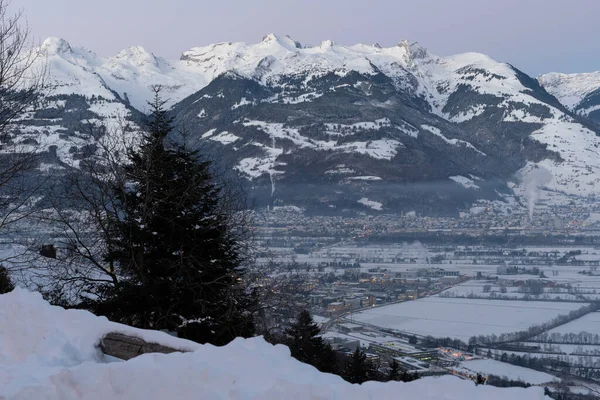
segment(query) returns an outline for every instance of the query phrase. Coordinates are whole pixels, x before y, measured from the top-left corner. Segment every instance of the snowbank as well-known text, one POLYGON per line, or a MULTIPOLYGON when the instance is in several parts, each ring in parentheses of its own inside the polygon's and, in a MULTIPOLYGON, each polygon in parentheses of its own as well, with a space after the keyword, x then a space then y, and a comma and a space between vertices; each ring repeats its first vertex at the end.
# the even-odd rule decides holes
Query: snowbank
POLYGON ((141 400, 174 398, 179 400, 192 399, 355 399, 376 398, 381 400, 402 398, 451 400, 458 399, 543 399, 542 388, 518 389, 501 389, 485 386, 476 386, 471 382, 452 377, 429 378, 410 383, 367 383, 361 386, 348 384, 338 377, 319 373, 316 369, 293 360, 286 347, 269 345, 261 338, 247 340, 239 339, 222 348, 181 340, 162 333, 139 330, 110 322, 83 311, 68 311, 49 305, 37 294, 18 289, 0 298, 0 399, 5 400, 110 400, 114 399, 141 400), (125 362, 112 362, 97 350, 96 346, 101 336, 110 331, 118 331, 138 335, 146 340, 192 351, 188 353, 158 354, 147 354, 125 362))

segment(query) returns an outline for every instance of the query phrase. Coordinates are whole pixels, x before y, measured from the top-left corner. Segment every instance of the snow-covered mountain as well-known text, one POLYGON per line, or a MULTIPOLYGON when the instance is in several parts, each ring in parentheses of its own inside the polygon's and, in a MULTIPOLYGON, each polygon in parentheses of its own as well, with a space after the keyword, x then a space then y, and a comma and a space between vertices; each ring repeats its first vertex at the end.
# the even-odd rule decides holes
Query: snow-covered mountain
POLYGON ((598 123, 600 123, 600 71, 590 73, 570 74, 552 73, 541 75, 538 79, 544 88, 550 93, 556 97, 568 108, 578 114, 588 117, 598 123))
POLYGON ((94 152, 94 139, 78 128, 83 124, 102 120, 115 129, 123 119, 138 123, 152 95, 151 85, 163 86, 174 114, 186 127, 189 143, 199 146, 246 181, 258 204, 295 204, 322 209, 370 209, 390 211, 419 209, 430 213, 454 211, 480 199, 497 199, 512 191, 507 184, 525 171, 542 167, 552 175, 545 187, 572 195, 589 195, 600 191, 600 158, 597 153, 600 128, 572 112, 579 111, 569 103, 562 104, 535 80, 510 65, 494 61, 485 55, 472 53, 438 58, 417 44, 404 41, 389 49, 376 45, 341 46, 327 40, 316 46, 304 46, 288 37, 268 35, 258 44, 224 43, 189 49, 177 60, 165 60, 137 47, 128 48, 114 57, 102 58, 83 48, 77 48, 58 38, 44 41, 53 91, 47 96, 49 109, 30 114, 22 121, 25 133, 20 138, 54 144, 58 149, 49 157, 60 164, 76 164, 76 160, 94 152))
POLYGON ((182 62, 171 63, 146 51, 143 47, 134 46, 124 50, 113 57, 101 58, 92 52, 83 48, 72 46, 63 39, 49 38, 43 42, 42 49, 47 58, 39 60, 49 62, 49 80, 53 90, 50 94, 76 94, 88 97, 101 96, 108 99, 117 98, 141 111, 145 110, 147 103, 152 97, 151 85, 162 85, 168 94, 172 104, 199 90, 208 83, 201 75, 188 70, 182 62))

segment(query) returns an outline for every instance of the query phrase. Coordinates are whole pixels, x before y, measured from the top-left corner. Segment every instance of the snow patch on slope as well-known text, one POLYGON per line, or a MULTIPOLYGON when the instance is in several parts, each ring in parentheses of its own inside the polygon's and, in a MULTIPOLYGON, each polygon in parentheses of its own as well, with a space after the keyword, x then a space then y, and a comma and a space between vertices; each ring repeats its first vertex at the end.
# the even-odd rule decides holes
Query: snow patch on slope
POLYGON ((374 140, 365 142, 352 142, 336 146, 335 149, 340 150, 346 153, 357 153, 367 155, 373 158, 378 159, 391 160, 397 153, 397 149, 403 146, 399 141, 391 139, 382 139, 378 140, 374 140))
POLYGON ((349 180, 362 181, 381 181, 382 179, 381 177, 375 176, 356 176, 348 178, 349 180))
POLYGON ((355 170, 352 169, 343 164, 339 164, 341 165, 337 165, 335 169, 326 171, 325 174, 337 174, 342 175, 355 173, 355 170))
POLYGON ((430 132, 436 136, 440 138, 447 143, 456 146, 460 146, 469 148, 486 157, 486 154, 480 151, 476 148, 469 142, 457 139, 448 139, 442 134, 440 129, 429 125, 422 125, 422 128, 430 132))
POLYGON ((247 100, 244 96, 240 101, 232 106, 231 109, 234 110, 241 107, 248 105, 252 105, 254 104, 253 102, 248 100, 247 100))
POLYGON ((450 176, 449 179, 450 179, 461 185, 466 188, 479 189, 479 188, 472 179, 467 178, 463 176, 450 176))
POLYGON ((210 137, 211 140, 220 142, 222 144, 227 145, 232 143, 240 139, 239 137, 231 133, 224 131, 215 136, 210 137))
POLYGON ((383 204, 375 201, 370 200, 367 198, 362 198, 357 201, 357 202, 361 204, 374 210, 381 211, 383 206, 383 204))
MULTIPOLYGON (((247 127, 254 127, 268 134, 272 141, 271 146, 255 143, 251 144, 271 150, 269 155, 271 160, 268 164, 274 167, 275 158, 285 152, 278 146, 277 142, 282 140, 291 142, 300 148, 308 148, 318 150, 333 150, 345 153, 356 153, 365 155, 377 159, 391 160, 397 153, 397 149, 403 145, 399 141, 391 139, 385 139, 339 143, 333 140, 326 141, 310 139, 300 134, 298 129, 284 126, 282 123, 272 123, 261 121, 246 121, 241 124, 247 127)), ((247 174, 254 177, 258 171, 265 170, 267 164, 263 163, 263 168, 258 168, 257 162, 247 160, 244 162, 244 166, 239 165, 238 169, 244 172, 251 170, 255 172, 247 174)))

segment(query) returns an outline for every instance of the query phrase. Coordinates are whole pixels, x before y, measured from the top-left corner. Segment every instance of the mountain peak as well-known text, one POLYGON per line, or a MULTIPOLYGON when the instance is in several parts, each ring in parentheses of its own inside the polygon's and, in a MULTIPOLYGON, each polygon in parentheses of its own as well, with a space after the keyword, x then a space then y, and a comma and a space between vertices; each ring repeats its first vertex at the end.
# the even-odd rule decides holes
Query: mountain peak
POLYGON ((69 54, 73 52, 71 45, 65 40, 61 38, 55 37, 50 37, 43 41, 41 48, 49 54, 69 54))
POLYGON ((323 49, 327 49, 333 47, 336 43, 332 40, 326 40, 322 41, 319 47, 323 49))
POLYGON ((137 57, 135 58, 152 56, 153 55, 144 48, 145 47, 139 46, 131 46, 127 48, 118 53, 117 57, 122 58, 124 58, 137 57))
POLYGON ((126 60, 138 66, 150 64, 158 66, 158 62, 155 56, 151 53, 147 51, 144 47, 140 46, 132 46, 123 50, 114 57, 119 60, 126 60))
POLYGON ((302 47, 300 43, 294 40, 288 35, 281 37, 272 33, 263 37, 262 41, 261 41, 260 45, 278 45, 285 48, 289 50, 293 50, 298 49, 302 47))
POLYGON ((296 41, 293 39, 288 35, 286 35, 285 38, 293 43, 296 48, 300 49, 302 48, 302 44, 300 42, 296 41))
POLYGON ((50 37, 44 40, 39 48, 41 52, 49 56, 57 56, 70 63, 76 64, 87 63, 95 64, 99 61, 95 53, 83 47, 73 46, 64 39, 56 37, 50 37))
POLYGON ((272 33, 268 33, 270 34, 265 35, 262 40, 262 43, 268 44, 279 41, 279 37, 276 35, 272 33))
POLYGON ((405 49, 410 60, 422 59, 427 58, 429 54, 427 50, 421 46, 418 42, 410 42, 407 40, 403 40, 398 43, 398 47, 405 49))

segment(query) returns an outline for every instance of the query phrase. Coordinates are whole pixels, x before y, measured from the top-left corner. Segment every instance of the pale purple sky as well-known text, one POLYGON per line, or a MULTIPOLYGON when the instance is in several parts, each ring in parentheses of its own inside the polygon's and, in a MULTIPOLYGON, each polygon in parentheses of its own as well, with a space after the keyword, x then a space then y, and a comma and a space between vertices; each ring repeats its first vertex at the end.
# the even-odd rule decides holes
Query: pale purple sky
POLYGON ((23 8, 34 37, 40 41, 51 35, 61 37, 76 45, 81 45, 103 56, 113 55, 130 45, 141 45, 158 55, 172 59, 191 47, 226 41, 259 42, 266 33, 288 35, 304 44, 317 44, 328 38, 345 45, 377 42, 383 46, 391 46, 404 39, 418 42, 435 54, 448 55, 471 51, 485 53, 499 61, 508 62, 532 75, 548 72, 582 72, 600 70, 600 1, 595 0, 348 0, 53 0, 12 0, 12 8, 23 8))

